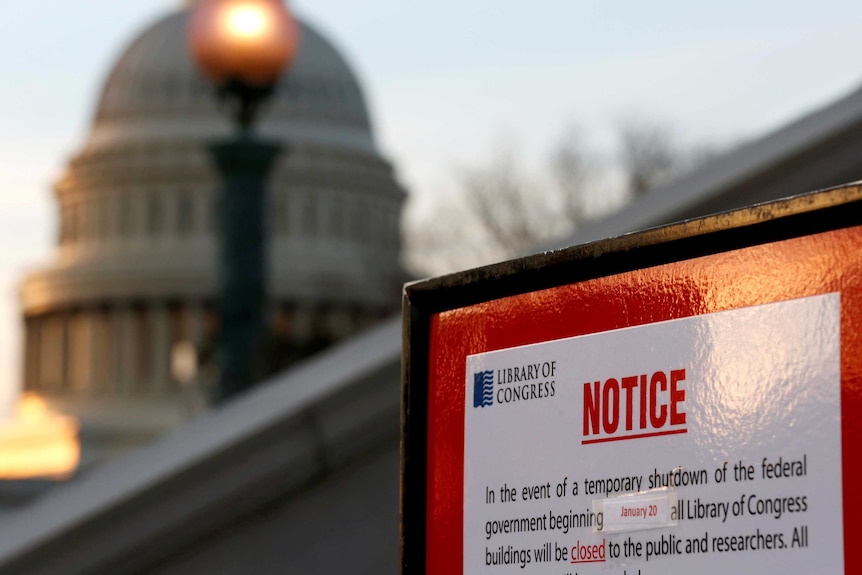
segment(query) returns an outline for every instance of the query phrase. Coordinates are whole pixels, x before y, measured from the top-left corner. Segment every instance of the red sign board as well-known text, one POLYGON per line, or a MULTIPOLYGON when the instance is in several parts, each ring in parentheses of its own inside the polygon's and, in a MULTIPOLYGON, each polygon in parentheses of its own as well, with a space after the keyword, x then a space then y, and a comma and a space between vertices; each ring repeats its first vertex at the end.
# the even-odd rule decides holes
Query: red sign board
POLYGON ((851 551, 862 506, 858 477, 862 468, 862 245, 862 191, 849 187, 408 285, 405 291, 405 384, 402 512, 403 572, 436 575, 467 573, 643 573, 724 572, 736 566, 749 573, 831 571, 838 564, 848 573, 862 572, 862 556, 851 551))

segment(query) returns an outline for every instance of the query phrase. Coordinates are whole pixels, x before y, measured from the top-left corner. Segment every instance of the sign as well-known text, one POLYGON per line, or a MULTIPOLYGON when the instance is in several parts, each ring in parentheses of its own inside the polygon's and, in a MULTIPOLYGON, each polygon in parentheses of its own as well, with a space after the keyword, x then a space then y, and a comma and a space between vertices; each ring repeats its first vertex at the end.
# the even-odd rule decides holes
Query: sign
POLYGON ((600 572, 607 566, 647 566, 658 573, 673 569, 688 573, 791 573, 803 554, 824 573, 843 573, 840 414, 840 295, 831 293, 473 355, 466 358, 467 386, 477 388, 474 374, 487 374, 494 383, 490 401, 477 407, 469 393, 465 412, 464 485, 464 573, 499 572, 491 567, 516 566, 534 573, 600 572), (816 533, 817 545, 810 547, 806 538, 816 533))
POLYGON ((858 481, 862 460, 862 272, 862 189, 849 187, 418 283, 405 288, 405 397, 402 484, 402 571, 435 575, 499 573, 551 574, 818 573, 862 572, 862 555, 853 552, 862 505, 858 481))

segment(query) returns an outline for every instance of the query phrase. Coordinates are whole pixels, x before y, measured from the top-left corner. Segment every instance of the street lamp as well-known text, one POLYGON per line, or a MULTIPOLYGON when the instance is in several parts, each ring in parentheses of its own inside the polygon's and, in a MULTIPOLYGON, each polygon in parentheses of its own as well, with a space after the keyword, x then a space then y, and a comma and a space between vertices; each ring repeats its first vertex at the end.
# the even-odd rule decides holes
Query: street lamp
POLYGON ((264 309, 266 302, 266 283, 265 181, 281 148, 277 143, 264 140, 253 134, 253 124, 260 107, 273 92, 279 76, 293 59, 298 41, 298 27, 281 0, 201 0, 195 4, 190 16, 188 33, 191 52, 201 70, 214 83, 219 100, 228 110, 236 124, 236 132, 230 137, 211 142, 207 147, 222 180, 218 197, 219 227, 219 255, 218 270, 221 331, 217 355, 220 369, 217 400, 223 400, 249 387, 266 374, 264 309))

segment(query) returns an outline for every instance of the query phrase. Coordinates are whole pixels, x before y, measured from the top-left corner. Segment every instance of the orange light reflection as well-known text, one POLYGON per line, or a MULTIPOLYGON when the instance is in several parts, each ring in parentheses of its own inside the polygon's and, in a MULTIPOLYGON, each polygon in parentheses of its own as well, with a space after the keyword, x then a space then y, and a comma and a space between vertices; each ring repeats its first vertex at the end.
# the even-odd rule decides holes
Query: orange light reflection
POLYGON ((18 402, 15 420, 0 425, 0 479, 10 480, 31 479, 64 479, 72 475, 77 468, 80 458, 80 445, 78 439, 78 422, 73 418, 60 415, 50 410, 43 400, 35 394, 24 394, 18 402))

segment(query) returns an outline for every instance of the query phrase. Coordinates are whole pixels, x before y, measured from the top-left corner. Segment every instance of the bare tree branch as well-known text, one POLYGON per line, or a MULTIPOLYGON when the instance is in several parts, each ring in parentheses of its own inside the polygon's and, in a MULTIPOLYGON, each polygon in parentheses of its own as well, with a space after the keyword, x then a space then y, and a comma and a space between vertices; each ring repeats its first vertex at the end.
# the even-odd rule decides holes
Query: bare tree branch
MULTIPOLYGON (((587 205, 596 199, 598 192, 611 190, 597 159, 584 144, 581 133, 570 127, 549 153, 546 177, 531 177, 523 172, 519 157, 511 145, 503 146, 483 165, 460 169, 456 174, 454 189, 457 193, 439 197, 433 217, 426 217, 421 224, 406 231, 407 250, 412 267, 425 273, 443 273, 477 266, 524 254, 553 239, 572 232, 577 225, 587 217, 587 205)), ((676 146, 670 130, 660 125, 639 120, 622 123, 619 133, 619 163, 628 183, 630 198, 664 184, 711 155, 706 147, 701 147, 699 153, 683 155, 676 146)))
POLYGON ((577 224, 585 218, 585 199, 592 189, 596 175, 596 167, 595 162, 584 146, 580 133, 570 126, 550 154, 550 171, 559 194, 561 217, 567 232, 572 231, 577 224))
POLYGON ((486 231, 489 241, 493 242, 505 255, 514 254, 528 246, 533 240, 538 232, 534 216, 537 199, 531 188, 531 184, 524 179, 520 172, 513 152, 509 149, 504 149, 496 154, 487 166, 463 170, 460 174, 460 184, 463 196, 473 219, 486 231))
POLYGON ((678 175, 680 170, 679 159, 680 155, 676 149, 671 131, 666 127, 653 123, 629 120, 621 125, 619 134, 620 158, 622 167, 627 176, 629 191, 631 196, 637 196, 666 183, 678 175))

